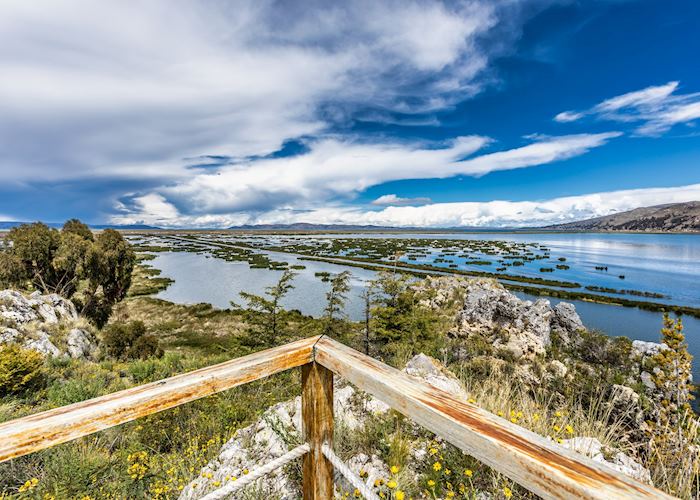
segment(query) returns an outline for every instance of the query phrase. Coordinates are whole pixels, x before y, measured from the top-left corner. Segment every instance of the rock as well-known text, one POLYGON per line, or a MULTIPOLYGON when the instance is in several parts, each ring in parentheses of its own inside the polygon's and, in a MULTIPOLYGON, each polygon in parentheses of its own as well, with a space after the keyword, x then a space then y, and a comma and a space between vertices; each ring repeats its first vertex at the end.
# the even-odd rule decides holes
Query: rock
POLYGON ((648 357, 653 356, 657 354, 662 351, 668 350, 668 346, 666 344, 653 342, 649 342, 638 340, 634 340, 632 343, 632 352, 633 356, 640 357, 648 357))
POLYGON ((619 451, 611 451, 605 450, 602 444, 598 439, 591 437, 575 437, 575 438, 564 440, 562 445, 576 452, 588 456, 595 461, 606 465, 618 471, 644 483, 651 484, 651 478, 650 471, 634 460, 630 457, 619 451))
POLYGON ((557 378, 562 378, 566 376, 568 369, 561 361, 557 360, 552 360, 548 366, 549 371, 557 378))
POLYGON ((433 386, 460 397, 466 399, 468 396, 460 381, 452 374, 438 361, 422 353, 420 353, 412 358, 407 364, 404 370, 408 375, 421 379, 429 384, 433 386))
POLYGON ((93 336, 84 329, 72 328, 66 337, 66 352, 62 352, 57 346, 64 343, 53 340, 50 334, 45 331, 44 325, 53 325, 62 324, 60 328, 45 328, 49 331, 65 331, 79 318, 76 309, 72 302, 63 298, 56 294, 43 295, 36 291, 27 296, 15 290, 2 290, 0 294, 0 320, 13 327, 0 326, 0 344, 11 342, 19 344, 48 356, 69 356, 75 358, 86 358, 96 349, 96 342, 93 336))
POLYGON ((553 309, 554 313, 551 322, 551 326, 552 330, 557 332, 564 343, 567 344, 571 341, 571 333, 583 330, 585 330, 585 327, 573 304, 565 302, 559 302, 553 309))
POLYGON ((71 330, 66 338, 67 349, 69 356, 75 359, 80 359, 89 358, 96 349, 96 344, 91 334, 84 330, 75 328, 71 330))
POLYGON ((45 331, 37 331, 32 338, 28 338, 24 343, 24 347, 37 351, 47 356, 60 356, 62 353, 51 341, 50 337, 45 331))
POLYGON ((648 389, 652 390, 656 389, 656 385, 653 381, 652 376, 649 372, 644 371, 640 374, 640 378, 642 382, 648 389))
POLYGON ((521 300, 507 290, 495 280, 485 279, 473 279, 461 282, 464 287, 464 303, 458 315, 457 324, 451 333, 455 336, 468 338, 473 335, 488 335, 494 346, 507 349, 517 358, 534 356, 544 354, 551 344, 551 333, 553 329, 566 341, 584 327, 573 305, 561 302, 553 309, 547 299, 539 299, 534 302, 521 300))
POLYGON ((0 329, 0 344, 15 342, 19 339, 21 335, 19 331, 15 329, 6 327, 0 329))
POLYGON ((613 400, 617 403, 623 406, 630 407, 638 405, 639 401, 639 394, 635 392, 632 388, 618 384, 614 384, 612 390, 613 400))
POLYGON ((19 325, 41 319, 38 313, 32 306, 32 302, 23 296, 20 292, 13 290, 4 290, 0 292, 0 317, 4 318, 14 324, 19 325))

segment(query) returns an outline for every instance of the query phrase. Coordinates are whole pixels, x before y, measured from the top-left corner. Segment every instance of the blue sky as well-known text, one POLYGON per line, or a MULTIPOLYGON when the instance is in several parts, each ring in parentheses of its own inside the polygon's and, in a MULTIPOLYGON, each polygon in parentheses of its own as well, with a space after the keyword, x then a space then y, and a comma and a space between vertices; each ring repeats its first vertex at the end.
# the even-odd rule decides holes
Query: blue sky
POLYGON ((93 223, 143 223, 167 227, 221 227, 249 223, 317 222, 423 226, 502 226, 546 224, 602 215, 641 206, 700 199, 700 3, 693 1, 561 1, 529 0, 444 2, 412 1, 303 2, 154 0, 138 7, 120 2, 6 0, 0 10, 0 219, 61 221, 74 216, 93 223))

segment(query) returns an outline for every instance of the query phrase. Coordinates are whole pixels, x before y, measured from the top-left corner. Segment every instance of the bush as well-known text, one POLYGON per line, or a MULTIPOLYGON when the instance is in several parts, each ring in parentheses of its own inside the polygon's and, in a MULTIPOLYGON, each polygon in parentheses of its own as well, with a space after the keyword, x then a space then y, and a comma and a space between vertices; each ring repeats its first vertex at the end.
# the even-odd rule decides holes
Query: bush
POLYGON ((163 355, 163 351, 160 347, 156 337, 147 333, 144 323, 140 321, 135 321, 127 323, 116 323, 109 326, 103 331, 102 345, 107 355, 123 360, 132 359, 146 359, 153 356, 160 357, 163 355))
POLYGON ((26 349, 15 344, 10 344, 0 347, 0 397, 4 397, 12 394, 21 394, 31 389, 35 389, 43 385, 45 378, 43 367, 44 357, 39 353, 30 349, 26 349))

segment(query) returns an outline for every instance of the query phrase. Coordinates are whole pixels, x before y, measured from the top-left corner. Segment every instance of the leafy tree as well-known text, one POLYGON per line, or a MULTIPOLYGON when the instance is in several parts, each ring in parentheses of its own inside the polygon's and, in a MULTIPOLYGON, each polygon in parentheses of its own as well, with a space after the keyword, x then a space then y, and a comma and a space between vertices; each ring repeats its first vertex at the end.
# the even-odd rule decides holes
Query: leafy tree
POLYGON ((30 224, 25 224, 11 229, 6 237, 6 251, 10 253, 21 262, 24 269, 24 273, 36 288, 47 293, 54 292, 54 285, 57 280, 58 271, 53 267, 53 260, 60 245, 60 233, 44 224, 39 222, 30 224))
POLYGON ((26 271, 21 259, 12 253, 5 251, 0 251, 0 288, 15 287, 20 287, 23 282, 27 279, 26 271))
POLYGON ((106 230, 95 238, 87 226, 75 218, 66 223, 60 232, 42 223, 24 224, 13 229, 8 233, 0 253, 0 286, 30 286, 45 293, 56 293, 67 298, 72 298, 83 314, 100 328, 108 321, 113 305, 124 298, 131 283, 131 275, 136 261, 134 252, 121 234, 113 230, 106 230), (88 283, 83 292, 74 298, 82 281, 88 283))
POLYGON ((144 323, 140 321, 134 321, 127 323, 114 323, 105 328, 103 332, 102 345, 107 355, 121 360, 134 359, 146 359, 153 356, 162 357, 163 351, 159 346, 158 340, 155 336, 148 334, 144 323))
POLYGON ((86 254, 85 273, 88 284, 85 292, 81 311, 100 328, 105 325, 114 305, 125 297, 131 284, 131 278, 136 261, 135 253, 120 233, 114 230, 108 229, 98 235, 86 254))
POLYGON ((343 312, 347 298, 347 294, 350 290, 350 285, 349 281, 352 274, 348 271, 344 271, 332 277, 330 288, 326 295, 326 307, 324 313, 324 334, 333 335, 336 324, 343 312))
POLYGON ((75 234, 86 240, 92 241, 94 240, 94 236, 92 232, 88 226, 79 220, 74 218, 69 220, 65 222, 62 228, 62 233, 70 233, 75 234))
POLYGON ((296 274, 290 270, 285 270, 280 279, 274 286, 267 287, 265 291, 266 296, 257 295, 246 292, 240 292, 240 294, 248 304, 249 308, 263 314, 262 321, 258 321, 258 324, 261 329, 263 334, 262 343, 265 345, 276 345, 280 331, 279 319, 282 309, 281 302, 288 292, 294 288, 292 281, 296 274))

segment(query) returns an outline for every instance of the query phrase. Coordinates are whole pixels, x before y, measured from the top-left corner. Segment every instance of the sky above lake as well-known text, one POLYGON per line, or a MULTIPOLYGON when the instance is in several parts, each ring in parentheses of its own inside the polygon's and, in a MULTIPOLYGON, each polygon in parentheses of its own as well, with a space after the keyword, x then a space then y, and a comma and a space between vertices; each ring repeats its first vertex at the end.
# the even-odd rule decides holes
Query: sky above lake
POLYGON ((165 227, 226 227, 243 224, 304 222, 414 226, 528 226, 570 221, 651 205, 700 199, 700 2, 695 0, 653 1, 474 0, 470 1, 217 1, 151 0, 146 2, 49 0, 3 0, 0 4, 0 220, 59 222, 75 216, 91 223, 144 224, 165 227))

